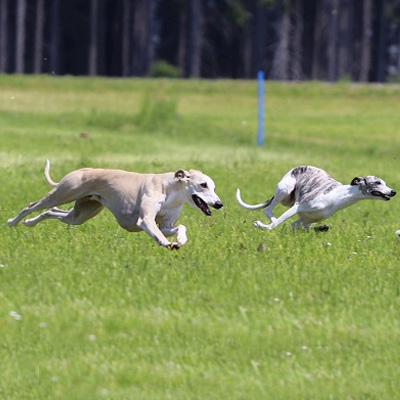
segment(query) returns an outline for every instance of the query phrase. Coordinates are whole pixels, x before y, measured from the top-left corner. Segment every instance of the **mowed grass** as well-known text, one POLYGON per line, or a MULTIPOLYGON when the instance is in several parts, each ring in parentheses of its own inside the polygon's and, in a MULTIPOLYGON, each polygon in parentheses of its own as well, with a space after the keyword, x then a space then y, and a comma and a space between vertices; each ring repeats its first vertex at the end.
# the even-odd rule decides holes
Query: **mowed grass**
POLYGON ((0 398, 5 399, 338 399, 398 399, 400 344, 400 243, 393 233, 400 228, 400 204, 397 196, 389 202, 364 201, 338 213, 327 221, 332 229, 325 233, 290 231, 290 221, 271 232, 262 232, 252 227, 253 219, 266 219, 262 213, 243 210, 235 202, 235 189, 240 186, 244 200, 257 203, 271 196, 278 180, 292 167, 308 163, 325 169, 335 178, 348 184, 354 176, 378 175, 391 187, 400 190, 400 88, 396 86, 372 86, 266 83, 266 136, 263 148, 256 147, 256 82, 232 81, 124 80, 72 78, 0 76, 0 398), (56 182, 73 169, 88 166, 119 168, 141 172, 163 172, 193 168, 201 169, 213 178, 225 207, 208 218, 186 205, 179 221, 187 226, 188 242, 178 253, 161 248, 145 233, 131 234, 120 229, 108 210, 82 226, 71 227, 49 220, 33 228, 8 228, 6 221, 49 190, 42 174, 46 158, 52 161, 51 175, 56 182))

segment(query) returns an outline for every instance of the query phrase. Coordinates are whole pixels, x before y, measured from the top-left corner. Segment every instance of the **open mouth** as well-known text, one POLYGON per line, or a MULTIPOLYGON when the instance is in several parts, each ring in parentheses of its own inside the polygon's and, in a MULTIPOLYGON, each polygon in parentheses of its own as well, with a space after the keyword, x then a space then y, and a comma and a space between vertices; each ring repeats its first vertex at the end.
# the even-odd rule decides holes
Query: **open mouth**
POLYGON ((205 215, 209 216, 212 214, 207 204, 198 196, 194 194, 193 196, 192 194, 192 198, 195 204, 205 215))
POLYGON ((383 200, 388 201, 389 201, 392 196, 386 194, 378 191, 373 191, 372 190, 371 195, 378 197, 381 197, 383 200))

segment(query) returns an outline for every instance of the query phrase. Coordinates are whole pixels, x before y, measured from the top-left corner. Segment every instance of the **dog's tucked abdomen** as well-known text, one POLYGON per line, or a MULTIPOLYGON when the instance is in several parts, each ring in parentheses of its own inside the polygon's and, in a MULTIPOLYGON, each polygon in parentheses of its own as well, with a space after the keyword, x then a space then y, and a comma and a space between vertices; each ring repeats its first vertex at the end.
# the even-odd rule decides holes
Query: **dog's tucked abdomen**
POLYGON ((296 186, 295 188, 297 201, 300 203, 311 201, 321 194, 326 194, 335 188, 341 185, 341 183, 332 178, 326 171, 312 166, 301 166, 291 170, 290 174, 296 181, 296 186))

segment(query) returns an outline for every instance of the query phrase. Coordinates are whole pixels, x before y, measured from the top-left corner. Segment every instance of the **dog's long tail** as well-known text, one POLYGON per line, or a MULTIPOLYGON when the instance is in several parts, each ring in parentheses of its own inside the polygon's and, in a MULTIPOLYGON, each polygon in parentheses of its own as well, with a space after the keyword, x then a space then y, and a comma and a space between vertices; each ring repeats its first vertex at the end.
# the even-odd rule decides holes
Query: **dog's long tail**
POLYGON ((236 195, 236 199, 239 205, 246 209, 253 210, 261 209, 267 207, 271 202, 273 198, 269 199, 262 203, 254 205, 251 205, 244 202, 241 198, 241 194, 240 189, 237 189, 236 195))
POLYGON ((48 184, 53 187, 57 186, 58 183, 55 182, 51 179, 50 174, 50 161, 47 159, 44 171, 45 178, 48 184))

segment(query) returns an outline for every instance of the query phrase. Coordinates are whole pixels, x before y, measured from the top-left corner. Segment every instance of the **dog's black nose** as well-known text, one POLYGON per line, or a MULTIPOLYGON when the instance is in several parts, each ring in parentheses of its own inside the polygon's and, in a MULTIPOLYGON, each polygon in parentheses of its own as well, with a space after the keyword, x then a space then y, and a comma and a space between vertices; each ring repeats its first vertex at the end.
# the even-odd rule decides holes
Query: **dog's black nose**
POLYGON ((394 189, 393 191, 392 189, 391 194, 392 197, 396 195, 396 191, 394 189))
POLYGON ((215 209, 219 209, 223 207, 223 203, 220 201, 216 201, 218 202, 215 202, 213 206, 215 209))

